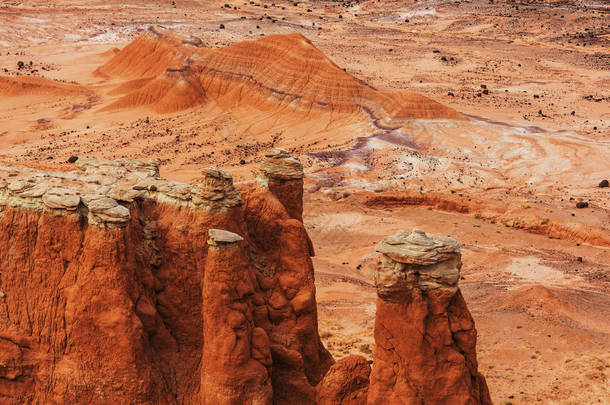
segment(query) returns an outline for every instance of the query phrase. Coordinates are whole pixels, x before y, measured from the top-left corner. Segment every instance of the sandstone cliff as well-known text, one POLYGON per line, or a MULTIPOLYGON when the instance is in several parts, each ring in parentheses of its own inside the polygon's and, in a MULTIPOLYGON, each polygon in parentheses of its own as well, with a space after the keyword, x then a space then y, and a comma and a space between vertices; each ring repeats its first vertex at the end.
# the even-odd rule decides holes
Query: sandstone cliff
POLYGON ((302 206, 291 199, 302 195, 302 170, 297 160, 278 150, 264 163, 259 183, 241 196, 228 173, 215 169, 204 169, 201 184, 184 184, 159 178, 158 161, 79 159, 76 172, 48 173, 30 169, 0 167, 0 242, 5 248, 0 253, 0 402, 10 404, 90 403, 174 404, 314 403, 316 386, 333 362, 318 337, 311 243, 301 221, 302 206))

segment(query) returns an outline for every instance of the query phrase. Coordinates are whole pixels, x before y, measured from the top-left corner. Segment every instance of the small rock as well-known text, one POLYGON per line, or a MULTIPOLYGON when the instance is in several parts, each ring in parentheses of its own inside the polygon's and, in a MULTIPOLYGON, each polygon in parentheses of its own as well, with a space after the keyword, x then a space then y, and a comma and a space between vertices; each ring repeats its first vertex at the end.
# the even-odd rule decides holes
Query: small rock
POLYGON ((598 187, 602 188, 606 188, 610 185, 608 180, 606 179, 602 180, 599 184, 598 187))
POLYGON ((69 163, 74 163, 78 160, 78 156, 74 156, 74 154, 72 157, 71 155, 67 161, 69 163))
POLYGON ((218 246, 235 243, 244 240, 240 235, 224 230, 216 229, 210 229, 208 232, 209 237, 208 240, 208 244, 214 246, 218 246))
POLYGON ((586 202, 577 202, 576 204, 576 208, 587 208, 589 206, 588 202, 584 201, 586 202))

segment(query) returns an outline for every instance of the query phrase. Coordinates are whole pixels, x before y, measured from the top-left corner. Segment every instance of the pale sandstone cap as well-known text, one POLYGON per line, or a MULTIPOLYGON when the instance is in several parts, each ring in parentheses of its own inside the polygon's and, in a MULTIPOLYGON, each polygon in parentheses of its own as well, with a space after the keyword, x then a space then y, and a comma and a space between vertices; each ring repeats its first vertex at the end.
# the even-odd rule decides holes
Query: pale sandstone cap
POLYGON ((235 188, 230 174, 217 168, 203 169, 204 181, 200 184, 189 184, 164 179, 159 176, 159 159, 144 161, 124 158, 115 160, 84 157, 76 161, 77 170, 66 172, 49 172, 28 168, 17 168, 6 166, 0 166, 0 207, 5 206, 42 211, 49 211, 57 215, 71 215, 86 216, 90 225, 120 227, 126 226, 130 219, 130 211, 126 205, 138 199, 152 199, 175 206, 211 210, 222 210, 242 205, 240 192, 235 188))
POLYGON ((381 254, 375 273, 375 282, 378 295, 382 298, 388 300, 398 298, 404 293, 414 289, 422 290, 441 289, 452 294, 456 293, 461 266, 460 244, 452 238, 430 234, 415 228, 411 233, 402 230, 383 239, 376 247, 376 251, 381 254))
POLYGON ((260 169, 260 177, 269 179, 288 180, 296 180, 304 178, 304 174, 302 165, 297 157, 291 155, 285 150, 281 148, 277 148, 267 152, 260 169))
POLYGON ((416 228, 410 233, 400 229, 396 234, 388 236, 376 245, 376 251, 386 255, 395 261, 402 263, 407 263, 423 265, 429 265, 444 261, 449 259, 460 253, 460 244, 453 238, 430 234, 427 233, 422 230, 416 228))
POLYGON ((218 229, 209 229, 208 234, 208 238, 207 243, 212 246, 218 246, 227 245, 239 242, 243 240, 241 236, 235 233, 224 230, 218 229))

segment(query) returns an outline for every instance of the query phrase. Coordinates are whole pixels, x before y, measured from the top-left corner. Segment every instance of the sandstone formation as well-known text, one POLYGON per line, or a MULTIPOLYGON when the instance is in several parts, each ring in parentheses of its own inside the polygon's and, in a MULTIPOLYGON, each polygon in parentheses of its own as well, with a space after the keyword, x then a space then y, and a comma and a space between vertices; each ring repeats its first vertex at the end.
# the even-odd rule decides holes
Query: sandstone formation
POLYGON ((376 250, 381 253, 375 275, 378 297, 375 324, 375 343, 374 360, 368 397, 368 404, 491 404, 485 378, 477 371, 476 348, 476 331, 473 320, 457 285, 461 263, 459 244, 451 238, 428 234, 415 228, 411 233, 400 231, 377 244, 376 250))
POLYGON ((457 286, 461 264, 459 246, 453 239, 430 235, 418 230, 386 237, 376 248, 381 255, 375 277, 378 295, 373 372, 364 357, 352 356, 335 363, 319 339, 311 242, 302 221, 303 171, 300 161, 280 148, 267 153, 256 182, 238 192, 229 173, 216 168, 202 169, 202 182, 188 185, 159 177, 159 161, 78 159, 75 171, 50 173, 28 168, 0 167, 0 245, 9 247, 0 253, 0 398, 4 404, 115 403, 160 404, 378 404, 383 403, 490 404, 485 380, 477 371, 475 326, 457 286))
POLYGON ((255 291, 256 279, 249 266, 246 252, 239 246, 243 238, 236 234, 224 230, 210 229, 208 242, 210 246, 206 262, 203 286, 203 328, 204 348, 202 360, 202 379, 201 386, 202 404, 271 404, 273 396, 271 381, 271 370, 272 362, 270 353, 269 340, 265 331, 254 324, 252 297, 255 291))
POLYGON ((78 159, 76 171, 51 173, 25 168, 0 167, 0 243, 10 247, 0 252, 0 376, 0 397, 3 403, 172 404, 315 403, 315 388, 333 361, 318 337, 311 243, 301 220, 302 202, 292 203, 289 198, 302 195, 302 170, 298 161, 279 150, 270 154, 260 178, 268 178, 241 196, 228 173, 214 168, 204 169, 202 183, 188 185, 160 178, 157 161, 78 159))
POLYGON ((302 222, 303 170, 297 159, 288 155, 285 150, 275 150, 267 154, 256 186, 244 194, 246 222, 248 226, 249 238, 259 254, 253 255, 261 292, 255 296, 255 301, 268 303, 255 311, 256 323, 269 332, 273 362, 274 400, 283 403, 315 403, 315 388, 334 361, 320 341, 317 330, 317 317, 313 265, 310 258, 314 253, 312 244, 302 222))

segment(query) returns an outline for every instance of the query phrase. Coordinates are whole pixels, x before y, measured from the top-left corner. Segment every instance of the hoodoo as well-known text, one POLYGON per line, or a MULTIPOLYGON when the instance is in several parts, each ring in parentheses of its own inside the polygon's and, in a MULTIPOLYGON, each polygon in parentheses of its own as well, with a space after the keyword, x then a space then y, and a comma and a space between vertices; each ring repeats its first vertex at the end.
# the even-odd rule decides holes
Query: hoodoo
POLYGON ((474 322, 457 285, 461 266, 461 257, 459 244, 451 238, 432 235, 417 229, 410 233, 402 231, 387 237, 377 245, 376 250, 381 254, 375 275, 378 298, 375 325, 375 351, 367 404, 492 404, 484 377, 477 371, 476 348, 476 332, 474 322))
POLYGON ((270 339, 273 362, 273 387, 275 403, 315 403, 315 387, 334 361, 319 339, 313 265, 311 259, 313 247, 302 221, 303 170, 299 161, 283 150, 277 149, 268 153, 263 163, 255 187, 244 193, 246 221, 250 240, 256 254, 253 255, 261 292, 255 296, 255 302, 267 303, 255 310, 257 324, 267 331, 270 339))

